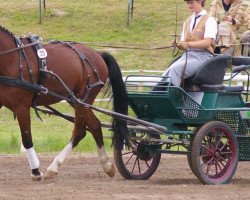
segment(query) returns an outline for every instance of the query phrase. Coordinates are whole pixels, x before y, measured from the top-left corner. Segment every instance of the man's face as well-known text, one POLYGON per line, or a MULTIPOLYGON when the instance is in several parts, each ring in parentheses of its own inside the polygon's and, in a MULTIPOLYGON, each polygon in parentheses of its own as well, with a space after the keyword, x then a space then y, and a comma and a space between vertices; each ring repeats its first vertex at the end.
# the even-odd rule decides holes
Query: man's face
POLYGON ((188 7, 189 8, 191 12, 196 12, 200 10, 202 6, 201 5, 201 1, 193 0, 189 0, 191 1, 187 1, 188 7))

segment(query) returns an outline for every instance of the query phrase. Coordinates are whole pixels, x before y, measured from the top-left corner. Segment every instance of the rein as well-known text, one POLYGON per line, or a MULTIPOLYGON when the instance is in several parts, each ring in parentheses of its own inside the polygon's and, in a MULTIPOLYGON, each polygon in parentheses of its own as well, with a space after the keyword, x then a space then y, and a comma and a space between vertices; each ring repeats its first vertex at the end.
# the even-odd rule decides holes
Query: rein
POLYGON ((102 47, 109 48, 122 49, 126 49, 130 50, 128 49, 141 50, 160 50, 165 49, 172 48, 176 47, 176 44, 171 45, 167 46, 163 46, 149 47, 145 47, 141 45, 137 45, 131 44, 130 46, 123 44, 116 44, 118 45, 110 44, 97 43, 89 42, 78 42, 81 44, 85 45, 87 44, 91 46, 102 47))
POLYGON ((26 45, 19 46, 13 49, 11 49, 4 51, 0 52, 0 56, 10 53, 11 53, 18 50, 23 49, 28 47, 33 46, 40 43, 39 41, 31 43, 30 43, 26 45))

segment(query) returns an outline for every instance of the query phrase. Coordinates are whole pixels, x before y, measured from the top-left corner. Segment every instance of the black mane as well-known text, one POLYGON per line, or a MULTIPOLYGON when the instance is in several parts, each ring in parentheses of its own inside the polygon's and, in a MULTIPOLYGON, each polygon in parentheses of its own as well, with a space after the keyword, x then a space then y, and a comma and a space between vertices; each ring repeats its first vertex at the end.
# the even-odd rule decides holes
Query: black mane
POLYGON ((0 25, 0 30, 4 31, 6 33, 11 34, 9 35, 13 36, 15 35, 4 27, 0 25))

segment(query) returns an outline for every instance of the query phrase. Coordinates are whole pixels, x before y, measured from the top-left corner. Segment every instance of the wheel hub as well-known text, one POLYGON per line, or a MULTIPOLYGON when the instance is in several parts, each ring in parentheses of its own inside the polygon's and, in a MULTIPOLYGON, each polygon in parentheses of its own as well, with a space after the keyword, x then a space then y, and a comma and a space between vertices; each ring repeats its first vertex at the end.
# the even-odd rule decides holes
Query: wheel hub
POLYGON ((136 153, 139 159, 146 161, 150 160, 152 157, 154 153, 154 152, 157 148, 157 146, 152 144, 151 143, 150 145, 148 141, 141 141, 138 145, 137 149, 137 153, 136 153))
POLYGON ((215 149, 214 155, 214 159, 219 160, 221 156, 221 152, 217 149, 216 151, 215 149))

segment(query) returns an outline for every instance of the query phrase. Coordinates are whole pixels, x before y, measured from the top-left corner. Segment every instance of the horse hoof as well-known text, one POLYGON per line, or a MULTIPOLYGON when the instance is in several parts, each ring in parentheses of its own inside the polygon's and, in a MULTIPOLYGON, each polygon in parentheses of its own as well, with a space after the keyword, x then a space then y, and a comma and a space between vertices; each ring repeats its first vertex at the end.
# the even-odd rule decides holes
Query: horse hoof
POLYGON ((52 171, 47 171, 44 177, 46 179, 52 179, 58 176, 58 172, 52 171))
POLYGON ((109 172, 106 173, 111 177, 114 177, 115 175, 116 168, 115 168, 114 164, 111 164, 111 168, 109 172))
POLYGON ((41 174, 40 172, 40 175, 37 175, 31 174, 31 177, 32 181, 42 181, 44 177, 42 172, 41 174))

